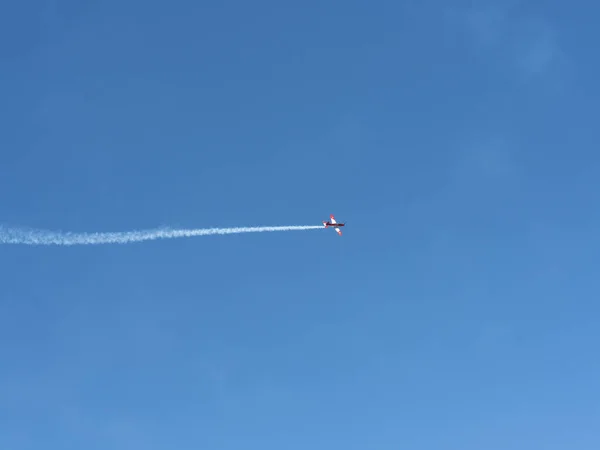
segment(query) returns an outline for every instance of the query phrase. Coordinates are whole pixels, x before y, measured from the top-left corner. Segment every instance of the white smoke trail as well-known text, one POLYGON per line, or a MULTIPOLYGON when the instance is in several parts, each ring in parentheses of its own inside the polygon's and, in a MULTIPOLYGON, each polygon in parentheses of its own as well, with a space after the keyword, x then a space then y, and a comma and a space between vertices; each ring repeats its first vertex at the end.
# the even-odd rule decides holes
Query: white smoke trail
POLYGON ((79 233, 13 228, 7 228, 0 226, 0 244, 41 245, 45 246, 52 245, 64 246, 83 245, 118 244, 125 244, 152 240, 214 235, 265 232, 323 229, 323 226, 276 226, 198 229, 177 229, 163 228, 148 230, 121 232, 79 233))

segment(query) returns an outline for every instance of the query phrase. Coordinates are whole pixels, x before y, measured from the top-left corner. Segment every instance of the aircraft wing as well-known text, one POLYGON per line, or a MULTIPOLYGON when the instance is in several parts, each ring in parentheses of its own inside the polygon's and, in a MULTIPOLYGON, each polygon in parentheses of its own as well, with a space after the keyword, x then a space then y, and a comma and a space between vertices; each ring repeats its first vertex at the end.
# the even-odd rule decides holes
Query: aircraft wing
POLYGON ((336 232, 337 232, 339 236, 342 236, 342 230, 341 232, 340 228, 336 227, 334 228, 336 232))
POLYGON ((336 224, 337 223, 333 215, 330 215, 331 222, 332 224, 336 224))

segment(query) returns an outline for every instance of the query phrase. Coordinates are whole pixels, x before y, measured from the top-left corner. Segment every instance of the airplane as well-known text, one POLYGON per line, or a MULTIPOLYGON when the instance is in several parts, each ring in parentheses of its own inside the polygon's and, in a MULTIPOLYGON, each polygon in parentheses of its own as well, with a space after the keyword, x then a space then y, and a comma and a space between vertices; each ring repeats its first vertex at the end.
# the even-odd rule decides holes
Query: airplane
POLYGON ((337 232, 339 236, 342 236, 342 233, 339 227, 341 227, 345 226, 345 223, 337 223, 333 215, 330 215, 330 221, 328 222, 323 221, 323 224, 325 228, 332 227, 334 227, 335 231, 337 232))

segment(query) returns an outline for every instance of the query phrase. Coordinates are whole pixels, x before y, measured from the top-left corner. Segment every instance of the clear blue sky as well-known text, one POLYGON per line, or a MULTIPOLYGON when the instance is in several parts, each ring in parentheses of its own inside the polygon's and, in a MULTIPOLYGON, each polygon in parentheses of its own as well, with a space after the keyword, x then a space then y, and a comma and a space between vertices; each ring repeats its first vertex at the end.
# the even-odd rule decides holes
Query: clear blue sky
POLYGON ((600 448, 599 211, 598 45, 598 2, 545 2, 389 1, 107 1, 33 1, 5 2, 0 11, 0 224, 75 231, 122 231, 160 226, 191 227, 319 224, 331 214, 349 223, 341 239, 332 230, 209 237, 118 246, 60 248, 4 246, 0 247, 0 449, 278 450, 283 449, 475 450, 592 449, 600 448))

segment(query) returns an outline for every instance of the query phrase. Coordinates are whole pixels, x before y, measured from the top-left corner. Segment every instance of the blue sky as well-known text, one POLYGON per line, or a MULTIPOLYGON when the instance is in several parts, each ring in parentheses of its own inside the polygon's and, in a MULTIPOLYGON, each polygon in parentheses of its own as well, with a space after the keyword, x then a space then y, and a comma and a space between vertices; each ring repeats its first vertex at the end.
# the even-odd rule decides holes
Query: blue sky
POLYGON ((0 12, 0 222, 5 225, 76 231, 122 231, 160 226, 191 227, 318 224, 332 213, 349 224, 342 239, 331 230, 207 237, 119 246, 58 248, 3 246, 0 253, 0 447, 12 449, 331 449, 593 449, 600 447, 600 374, 598 316, 599 189, 597 19, 600 8, 595 2, 478 2, 429 0, 406 2, 214 2, 100 1, 8 2, 0 12))

